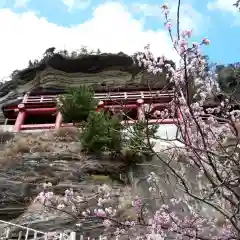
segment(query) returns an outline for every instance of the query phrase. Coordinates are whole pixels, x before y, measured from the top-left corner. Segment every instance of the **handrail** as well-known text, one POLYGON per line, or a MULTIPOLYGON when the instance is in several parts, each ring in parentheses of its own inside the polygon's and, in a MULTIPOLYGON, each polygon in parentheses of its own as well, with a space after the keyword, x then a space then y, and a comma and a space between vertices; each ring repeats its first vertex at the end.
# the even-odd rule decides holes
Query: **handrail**
POLYGON ((22 229, 26 230, 30 231, 28 230, 32 231, 42 234, 47 234, 44 232, 40 231, 27 227, 26 227, 16 224, 9 222, 3 221, 5 220, 0 220, 0 223, 6 224, 12 226, 18 227, 22 229))
MULTIPOLYGON (((31 232, 35 233, 34 234, 33 239, 31 236, 31 239, 35 240, 40 239, 36 236, 38 236, 38 234, 44 235, 40 237, 44 237, 45 240, 49 239, 48 236, 49 232, 44 232, 36 230, 32 228, 26 227, 16 224, 2 220, 0 220, 0 224, 2 223, 7 225, 6 230, 6 232, 0 233, 0 234, 4 234, 4 236, 1 235, 0 239, 5 240, 9 239, 10 230, 10 226, 14 226, 19 228, 22 230, 26 230, 24 237, 25 240, 28 240, 29 234, 31 232)), ((64 239, 64 232, 55 232, 55 239, 62 240, 64 239), (59 237, 58 235, 59 233, 59 237)), ((76 240, 76 232, 71 232, 67 234, 67 239, 70 240, 76 240)), ((22 231, 19 231, 18 235, 18 239, 22 239, 22 231)), ((103 239, 101 238, 100 238, 98 239, 103 239)))
MULTIPOLYGON (((18 239, 22 239, 22 232, 21 230, 26 230, 26 232, 24 235, 24 239, 26 240, 30 239, 28 238, 31 231, 32 232, 34 233, 33 239, 31 236, 31 239, 35 240, 39 239, 38 236, 38 234, 44 235, 40 238, 44 237, 45 240, 49 239, 49 235, 47 234, 53 234, 49 232, 44 232, 36 230, 32 228, 26 227, 14 223, 3 221, 5 220, 0 220, 0 224, 2 223, 7 225, 6 230, 6 231, 0 233, 4 235, 1 235, 0 239, 5 240, 9 239, 10 231, 11 230, 10 227, 11 226, 17 227, 21 229, 19 232, 18 235, 18 239)), ((54 232, 55 236, 55 239, 62 240, 64 239, 64 232, 54 232), (59 233, 59 237, 58 235, 59 233)), ((76 233, 74 232, 70 232, 70 235, 68 232, 67 236, 67 239, 72 240, 76 240, 76 233)))
MULTIPOLYGON (((95 97, 96 99, 107 100, 112 98, 112 99, 116 98, 119 99, 148 98, 154 98, 169 97, 173 97, 173 92, 171 91, 166 91, 162 92, 156 91, 138 91, 134 92, 119 92, 99 93, 95 93, 95 97)), ((24 100, 24 103, 39 103, 39 102, 43 103, 50 102, 54 102, 56 99, 58 95, 47 95, 33 96, 29 96, 25 95, 24 97, 18 97, 18 99, 23 100, 24 100)))

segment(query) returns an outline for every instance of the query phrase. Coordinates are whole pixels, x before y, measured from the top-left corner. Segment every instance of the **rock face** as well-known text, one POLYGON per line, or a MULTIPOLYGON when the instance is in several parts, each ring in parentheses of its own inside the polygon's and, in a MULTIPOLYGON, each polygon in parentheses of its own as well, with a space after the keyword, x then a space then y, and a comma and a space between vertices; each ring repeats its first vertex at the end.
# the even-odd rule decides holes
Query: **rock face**
MULTIPOLYGON (((170 199, 177 197, 184 199, 179 183, 175 177, 168 170, 161 160, 169 162, 169 158, 163 153, 152 157, 151 161, 138 164, 131 169, 122 158, 118 157, 111 158, 111 155, 105 153, 98 156, 82 154, 80 142, 60 139, 50 133, 39 134, 22 134, 17 136, 5 145, 5 150, 0 151, 0 219, 10 221, 16 224, 27 226, 40 231, 47 232, 56 232, 64 230, 76 231, 79 219, 63 212, 55 211, 45 211, 41 205, 32 201, 42 189, 43 182, 49 182, 53 183, 52 190, 57 196, 63 196, 66 189, 73 188, 75 192, 80 193, 85 196, 94 196, 91 200, 87 201, 82 205, 80 211, 86 210, 90 204, 94 209, 97 206, 96 199, 97 188, 104 183, 108 184, 116 191, 116 195, 112 202, 118 202, 121 197, 129 196, 127 198, 123 198, 122 202, 126 204, 124 211, 119 215, 119 219, 130 220, 137 215, 133 212, 129 211, 133 209, 131 203, 134 196, 139 196, 146 201, 149 210, 153 213, 163 204, 168 203, 170 199), (158 192, 155 193, 150 190, 147 178, 150 172, 155 172, 159 178, 156 187, 158 192), (19 140, 23 138, 23 142, 19 140), (84 205, 87 202, 88 206, 84 205)), ((171 161, 172 168, 180 171, 184 171, 194 192, 199 192, 199 185, 196 186, 198 169, 190 168, 185 168, 184 158, 182 162, 178 161, 171 161)), ((80 220, 82 221, 81 231, 85 236, 96 237, 102 234, 104 231, 102 224, 98 219, 92 219, 89 221, 80 220)), ((196 206, 207 218, 217 214, 206 206, 202 204, 198 205, 195 201, 191 201, 191 206, 196 206)), ((180 204, 173 210, 180 216, 184 216, 189 213, 189 208, 185 205, 180 204)), ((19 231, 19 227, 12 227, 10 233, 16 239, 19 231)), ((2 230, 4 226, 0 224, 0 239, 2 230)), ((204 179, 201 185, 204 186, 204 179)))
POLYGON ((22 157, 21 162, 6 169, 2 168, 0 182, 0 202, 1 206, 0 211, 0 219, 10 220, 11 219, 20 213, 24 211, 30 200, 38 194, 40 185, 46 181, 53 182, 56 193, 63 194, 65 190, 71 186, 80 191, 81 186, 87 185, 86 181, 91 179, 90 175, 98 174, 103 175, 109 175, 116 179, 120 174, 124 174, 126 172, 126 168, 125 164, 119 161, 114 162, 108 161, 101 161, 92 158, 82 159, 79 157, 74 157, 69 154, 60 154, 54 153, 40 154, 41 153, 32 155, 26 154, 22 157))
POLYGON ((146 88, 163 88, 166 84, 166 72, 156 75, 151 74, 145 71, 141 68, 133 64, 132 57, 122 53, 116 54, 83 55, 75 57, 70 57, 59 53, 46 56, 38 63, 35 64, 26 69, 19 71, 15 71, 12 75, 12 80, 1 85, 0 88, 0 107, 3 108, 11 104, 19 104, 17 97, 22 96, 29 91, 34 92, 39 94, 44 93, 62 93, 66 88, 70 86, 74 87, 83 84, 93 87, 95 91, 116 91, 130 89, 136 90, 146 88))
MULTIPOLYGON (((202 186, 206 186, 208 184, 208 180, 203 178, 200 180, 197 176, 199 171, 196 167, 192 166, 191 167, 187 166, 187 160, 179 161, 175 158, 172 162, 165 152, 161 152, 154 156, 150 162, 146 162, 137 166, 133 169, 131 174, 132 178, 131 180, 134 191, 138 194, 143 198, 147 199, 148 204, 149 208, 153 213, 159 209, 161 205, 166 203, 170 204, 170 199, 178 199, 180 198, 185 200, 193 207, 199 211, 201 215, 207 218, 215 217, 219 217, 219 213, 213 208, 202 202, 195 201, 195 200, 190 198, 182 191, 181 182, 177 179, 175 175, 171 173, 165 163, 169 162, 171 167, 177 171, 181 172, 185 174, 188 181, 188 186, 195 195, 199 197, 202 190, 202 186), (155 173, 159 177, 157 184, 152 186, 157 189, 156 194, 149 190, 149 185, 146 180, 146 176, 148 176, 151 172, 155 173)), ((189 214, 190 207, 182 203, 174 208, 174 212, 178 214, 178 216, 185 216, 189 214)))
MULTIPOLYGON (((9 145, 5 145, 5 150, 0 151, 0 219, 5 220, 11 220, 17 217, 25 211, 32 200, 39 193, 44 182, 51 182, 53 185, 53 189, 56 194, 63 194, 66 189, 71 187, 78 191, 92 191, 92 188, 96 187, 98 183, 103 181, 93 178, 94 175, 106 176, 104 179, 112 184, 115 180, 117 185, 121 185, 124 181, 123 177, 127 171, 127 165, 119 158, 111 159, 109 155, 93 156, 82 154, 78 142, 68 142, 58 141, 48 137, 42 136, 41 140, 33 140, 28 141, 29 137, 27 134, 23 134, 22 137, 29 146, 31 141, 34 145, 40 145, 40 141, 45 142, 50 146, 45 153, 40 146, 38 149, 32 148, 29 153, 21 146, 18 151, 13 150, 11 156, 7 156, 6 152, 10 149, 9 145), (21 151, 26 152, 21 154, 21 151)), ((17 139, 11 146, 18 146, 17 139)), ((30 135, 33 139, 37 136, 30 135)), ((49 136, 50 132, 45 135, 49 136)))

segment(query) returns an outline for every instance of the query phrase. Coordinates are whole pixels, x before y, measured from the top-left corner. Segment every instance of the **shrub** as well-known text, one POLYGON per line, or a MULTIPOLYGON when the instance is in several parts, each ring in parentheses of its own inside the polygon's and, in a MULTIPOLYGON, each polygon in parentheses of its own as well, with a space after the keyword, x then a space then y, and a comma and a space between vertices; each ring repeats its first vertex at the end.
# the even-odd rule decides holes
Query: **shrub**
POLYGON ((76 141, 78 138, 79 132, 77 128, 73 127, 67 127, 63 128, 60 128, 58 129, 53 133, 55 138, 58 140, 67 141, 76 141))
POLYGON ((96 112, 94 111, 90 113, 86 123, 84 126, 83 131, 80 135, 80 139, 82 142, 83 148, 90 152, 111 151, 119 151, 121 148, 121 125, 120 121, 116 118, 114 117, 110 117, 102 112, 96 112))
POLYGON ((97 102, 94 98, 94 93, 91 88, 88 87, 84 85, 82 85, 77 88, 71 88, 67 89, 67 94, 61 95, 58 100, 58 108, 61 113, 63 116, 64 121, 69 122, 80 123, 78 122, 86 121, 90 112, 95 110, 97 106, 97 102))
POLYGON ((128 154, 133 154, 133 155, 137 154, 138 155, 145 154, 149 153, 149 149, 153 147, 155 145, 152 142, 147 140, 148 139, 156 138, 156 134, 158 127, 158 125, 150 125, 146 122, 140 121, 133 125, 132 130, 127 132, 127 136, 125 138, 125 144, 128 154), (150 147, 149 145, 150 142, 150 147))

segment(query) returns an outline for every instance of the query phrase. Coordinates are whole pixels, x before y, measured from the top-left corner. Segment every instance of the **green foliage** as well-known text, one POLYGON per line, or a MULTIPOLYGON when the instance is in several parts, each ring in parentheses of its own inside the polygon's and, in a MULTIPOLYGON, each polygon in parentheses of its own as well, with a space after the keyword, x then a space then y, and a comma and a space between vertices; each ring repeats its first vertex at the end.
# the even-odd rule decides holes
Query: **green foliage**
POLYGON ((128 132, 129 137, 126 140, 126 146, 131 152, 136 153, 144 154, 149 153, 149 149, 153 147, 155 145, 150 141, 147 140, 150 139, 156 138, 156 133, 158 129, 158 125, 149 125, 147 122, 139 121, 134 125, 133 126, 132 130, 129 135, 129 133, 128 132))
POLYGON ((10 75, 11 79, 15 79, 19 73, 21 71, 17 70, 15 70, 11 73, 11 77, 10 75))
POLYGON ((239 63, 235 63, 237 64, 230 64, 226 66, 222 65, 220 65, 216 66, 216 72, 218 75, 218 80, 220 88, 225 92, 230 93, 234 91, 235 93, 235 91, 239 92, 239 86, 240 74, 240 70, 239 63))
POLYGON ((238 0, 232 5, 234 6, 240 10, 240 0, 238 0))
POLYGON ((78 122, 86 121, 90 112, 95 110, 97 106, 97 102, 94 98, 94 92, 88 87, 83 85, 77 88, 69 88, 67 92, 67 94, 65 94, 59 97, 59 100, 58 107, 63 116, 65 122, 75 122, 80 123, 78 122))
POLYGON ((46 57, 50 57, 54 55, 55 47, 51 47, 47 49, 43 55, 46 57))
POLYGON ((81 123, 82 129, 78 139, 81 141, 83 149, 89 152, 99 153, 103 151, 108 151, 118 153, 120 153, 123 148, 125 149, 130 162, 135 162, 139 160, 139 157, 148 154, 153 146, 152 140, 155 136, 158 126, 156 125, 150 125, 146 122, 139 121, 134 124, 131 130, 127 129, 127 136, 123 136, 122 132, 123 128, 120 117, 115 116, 111 116, 105 113, 104 111, 96 112, 97 103, 94 97, 94 92, 86 86, 81 86, 77 88, 69 88, 67 94, 60 96, 58 107, 63 116, 64 120, 67 122, 81 123))
POLYGON ((121 124, 119 120, 117 118, 113 117, 111 118, 103 112, 98 112, 92 111, 89 115, 87 121, 84 125, 83 131, 80 135, 80 139, 82 143, 84 149, 85 149, 90 152, 111 151, 119 151, 121 148, 121 124))

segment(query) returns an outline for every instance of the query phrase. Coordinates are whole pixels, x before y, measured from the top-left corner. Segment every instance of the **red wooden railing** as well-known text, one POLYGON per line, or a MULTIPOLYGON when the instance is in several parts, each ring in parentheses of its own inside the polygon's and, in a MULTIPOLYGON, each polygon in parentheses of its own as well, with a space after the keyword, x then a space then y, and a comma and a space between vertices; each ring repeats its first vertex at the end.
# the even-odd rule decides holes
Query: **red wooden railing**
MULTIPOLYGON (((18 115, 15 123, 14 130, 16 132, 27 129, 49 129, 53 128, 57 129, 64 126, 71 126, 71 124, 66 124, 62 123, 62 118, 61 114, 57 112, 56 104, 58 96, 54 95, 32 96, 26 93, 25 97, 19 98, 23 102, 13 109, 18 112, 18 115), (43 117, 47 114, 52 114, 56 113, 55 123, 47 124, 24 124, 25 119, 29 115, 38 115, 43 117)), ((120 92, 100 93, 96 93, 94 97, 99 101, 99 105, 97 111, 101 110, 102 108, 127 109, 136 108, 138 113, 138 119, 144 118, 144 114, 142 110, 142 106, 144 103, 153 104, 155 108, 169 107, 169 103, 173 98, 173 91, 141 91, 139 92, 120 92)), ((166 119, 162 120, 154 119, 149 120, 149 124, 160 124, 173 123, 177 120, 173 118, 171 119, 166 119)), ((128 124, 134 124, 134 121, 127 121, 128 124)), ((124 120, 123 124, 127 122, 124 120)))
MULTIPOLYGON (((137 91, 135 92, 119 92, 99 93, 95 93, 94 99, 105 101, 129 100, 144 99, 144 100, 151 99, 168 99, 173 97, 173 91, 137 91)), ((51 103, 56 102, 56 100, 58 96, 56 95, 51 95, 33 96, 29 96, 27 93, 24 97, 20 97, 17 99, 23 100, 24 104, 33 103, 51 103)))

